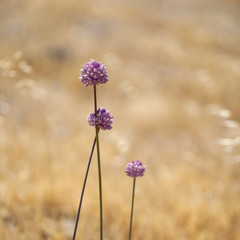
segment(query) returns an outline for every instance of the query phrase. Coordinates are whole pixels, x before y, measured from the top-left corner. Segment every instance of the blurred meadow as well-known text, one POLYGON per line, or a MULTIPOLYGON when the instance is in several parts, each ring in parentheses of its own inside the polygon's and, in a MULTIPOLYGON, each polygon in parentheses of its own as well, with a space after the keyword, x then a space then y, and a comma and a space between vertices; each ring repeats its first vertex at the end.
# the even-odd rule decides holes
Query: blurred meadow
MULTIPOLYGON (((124 0, 120 1, 108 0, 67 0, 1 0, 0 11, 0 240, 61 240, 71 239, 84 175, 95 131, 86 121, 88 114, 93 111, 93 91, 91 87, 85 88, 78 79, 83 65, 92 58, 96 59, 106 65, 111 81, 98 87, 98 105, 108 109, 114 116, 113 130, 100 133, 103 182, 104 240, 122 240, 128 238, 132 181, 124 172, 125 164, 139 158, 147 167, 145 176, 137 179, 132 240, 236 240, 240 239, 240 50, 240 2, 236 0, 124 0)), ((99 226, 97 160, 94 154, 86 189, 77 237, 81 240, 99 240, 99 226)))

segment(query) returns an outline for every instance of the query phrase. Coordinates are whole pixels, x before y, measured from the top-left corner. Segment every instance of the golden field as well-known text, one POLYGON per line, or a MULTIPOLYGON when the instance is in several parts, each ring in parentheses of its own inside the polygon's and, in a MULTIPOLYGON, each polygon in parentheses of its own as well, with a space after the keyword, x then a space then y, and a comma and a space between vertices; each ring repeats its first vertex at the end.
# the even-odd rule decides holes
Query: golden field
MULTIPOLYGON (((98 86, 98 105, 107 108, 114 116, 113 130, 100 132, 103 183, 104 231, 104 240, 119 240, 128 239, 132 181, 123 171, 127 162, 139 159, 147 166, 145 177, 137 179, 132 240, 240 240, 240 26, 240 3, 236 0, 134 0, 130 1, 96 0, 80 1, 44 0, 2 0, 0 6, 0 180, 0 240, 60 240, 71 239, 85 171, 95 131, 86 121, 88 114, 93 111, 93 91, 91 87, 85 88, 78 79, 83 65, 93 57, 106 65, 110 80, 107 84, 98 86)), ((97 159, 94 154, 86 189, 77 237, 80 240, 99 240, 99 225, 97 159)))

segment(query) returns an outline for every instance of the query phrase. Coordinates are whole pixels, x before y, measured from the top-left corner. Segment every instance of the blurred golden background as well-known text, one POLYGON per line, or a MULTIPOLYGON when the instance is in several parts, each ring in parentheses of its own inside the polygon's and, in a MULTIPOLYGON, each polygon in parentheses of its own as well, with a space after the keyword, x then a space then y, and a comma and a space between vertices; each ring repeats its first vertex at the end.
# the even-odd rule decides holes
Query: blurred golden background
MULTIPOLYGON (((107 84, 98 87, 98 104, 109 110, 114 116, 113 130, 100 133, 103 182, 104 230, 104 240, 127 240, 130 213, 132 181, 124 172, 125 165, 132 160, 140 159, 147 167, 145 177, 137 179, 132 239, 145 240, 240 240, 240 97, 240 4, 238 0, 141 0, 121 1, 107 0, 69 1, 55 0, 1 0, 0 9, 0 190, 0 240, 56 240, 71 239, 84 175, 95 131, 86 121, 88 114, 93 111, 93 91, 91 87, 85 88, 78 79, 83 65, 93 57, 107 66, 110 80, 107 84)), ((94 155, 86 190, 77 238, 83 240, 99 238, 99 223, 97 169, 96 155, 94 155)))

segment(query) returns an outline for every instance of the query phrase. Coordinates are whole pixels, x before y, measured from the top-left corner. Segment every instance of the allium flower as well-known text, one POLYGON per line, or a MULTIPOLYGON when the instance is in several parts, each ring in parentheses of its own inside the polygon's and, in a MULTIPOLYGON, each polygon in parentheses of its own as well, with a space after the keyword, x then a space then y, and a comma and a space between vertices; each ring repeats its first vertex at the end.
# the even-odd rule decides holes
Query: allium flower
POLYGON ((137 162, 133 161, 130 163, 128 163, 125 169, 125 171, 127 174, 127 176, 132 177, 137 177, 141 176, 140 177, 144 175, 145 167, 146 166, 143 166, 141 161, 137 160, 135 161, 137 162))
POLYGON ((81 81, 86 87, 90 85, 96 85, 106 83, 108 80, 108 76, 107 71, 105 66, 99 62, 95 60, 91 59, 90 61, 85 64, 81 70, 81 74, 80 79, 81 81))
POLYGON ((113 122, 113 117, 110 113, 110 112, 103 108, 98 108, 97 111, 97 120, 95 117, 95 113, 90 113, 87 119, 90 125, 91 126, 95 126, 95 122, 97 126, 103 130, 109 130, 113 127, 111 125, 113 122))

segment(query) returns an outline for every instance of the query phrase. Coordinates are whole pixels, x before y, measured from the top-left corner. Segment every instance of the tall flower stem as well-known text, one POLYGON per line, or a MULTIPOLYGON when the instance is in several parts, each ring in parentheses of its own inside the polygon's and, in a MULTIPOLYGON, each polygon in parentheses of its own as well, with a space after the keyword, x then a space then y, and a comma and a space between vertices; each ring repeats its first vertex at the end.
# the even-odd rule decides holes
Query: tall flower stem
POLYGON ((129 240, 131 240, 132 225, 133 215, 134 202, 135 190, 136 177, 134 177, 133 180, 133 185, 132 200, 131 212, 130 221, 129 236, 129 240))
POLYGON ((88 175, 91 162, 96 142, 96 137, 95 137, 92 148, 89 159, 87 168, 85 176, 83 185, 80 199, 77 215, 75 225, 73 236, 72 240, 75 240, 78 224, 79 219, 80 215, 81 209, 83 198, 84 193, 87 180, 88 175))
MULTIPOLYGON (((98 168, 99 186, 99 191, 100 215, 100 240, 104 239, 103 238, 103 215, 102 198, 102 185, 101 170, 100 153, 99 140, 98 131, 99 133, 99 128, 97 124, 95 126, 96 132, 96 136, 97 150, 98 168)), ((96 89, 96 85, 94 85, 94 101, 95 115, 96 120, 97 118, 97 98, 96 89)))

